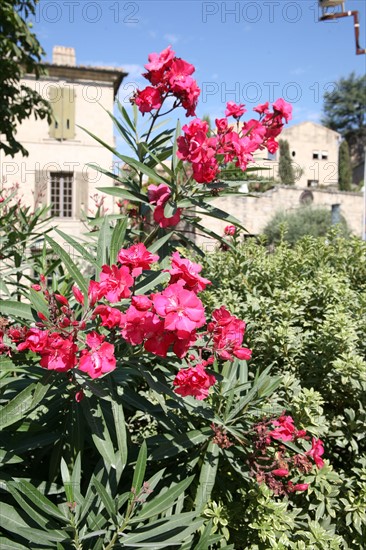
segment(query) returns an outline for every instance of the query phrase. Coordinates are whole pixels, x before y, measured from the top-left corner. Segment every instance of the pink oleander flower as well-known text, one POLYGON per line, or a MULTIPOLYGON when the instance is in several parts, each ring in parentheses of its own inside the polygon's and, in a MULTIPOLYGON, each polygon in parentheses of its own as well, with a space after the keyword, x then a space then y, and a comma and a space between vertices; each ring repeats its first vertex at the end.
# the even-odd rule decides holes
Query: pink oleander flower
POLYGON ((294 485, 290 480, 287 485, 287 490, 292 493, 293 492, 300 492, 307 491, 309 487, 309 485, 308 483, 296 484, 294 485))
POLYGON ((221 119, 215 119, 215 123, 217 128, 217 132, 220 134, 227 132, 229 128, 228 126, 228 122, 227 118, 223 118, 221 119))
POLYGON ((159 54, 154 52, 148 55, 148 59, 149 63, 144 66, 146 70, 150 72, 153 71, 159 71, 169 65, 175 57, 175 52, 172 50, 170 45, 159 54))
POLYGON ((272 422, 272 424, 277 427, 268 433, 274 439, 285 441, 290 441, 294 440, 297 431, 294 425, 293 417, 289 416, 282 416, 272 422))
POLYGON ((235 235, 236 231, 236 227, 232 225, 229 225, 225 227, 224 230, 225 235, 227 235, 231 236, 235 235))
POLYGON ((76 344, 69 338, 65 338, 57 333, 53 333, 48 336, 47 344, 41 352, 41 356, 40 365, 44 368, 61 372, 66 372, 75 367, 77 361, 76 354, 78 349, 76 344))
POLYGON ((100 323, 104 326, 110 329, 117 327, 119 327, 122 319, 122 312, 116 308, 108 306, 100 305, 95 308, 92 317, 94 320, 98 316, 100 316, 102 322, 100 323))
POLYGON ((278 98, 272 105, 274 110, 282 116, 285 120, 287 122, 292 119, 292 105, 287 102, 282 98, 278 98))
POLYGON ((164 212, 166 203, 169 201, 171 195, 171 191, 169 187, 165 184, 161 184, 158 186, 152 184, 148 186, 148 199, 150 203, 156 205, 153 216, 155 221, 160 227, 164 228, 174 226, 178 224, 180 220, 182 208, 177 208, 173 215, 169 218, 165 216, 165 212, 164 212))
POLYGON ((287 477, 289 474, 289 470, 285 468, 277 468, 279 469, 272 470, 272 474, 279 477, 287 477))
POLYGON ((88 296, 89 306, 92 307, 94 306, 96 302, 100 299, 103 294, 101 292, 100 287, 100 283, 96 281, 91 280, 89 283, 88 292, 88 296))
POLYGON ((133 245, 127 249, 121 249, 118 254, 118 260, 123 266, 127 266, 131 271, 131 275, 135 277, 139 276, 143 270, 150 270, 151 264, 156 262, 159 260, 159 256, 148 251, 143 243, 139 243, 134 245, 133 245))
POLYGON ((237 119, 239 119, 246 111, 243 104, 237 104, 232 101, 228 101, 227 104, 225 112, 226 117, 227 116, 232 116, 237 119))
POLYGON ((150 204, 157 205, 164 205, 169 199, 171 195, 171 190, 168 185, 164 184, 157 185, 152 184, 147 187, 148 193, 147 192, 148 199, 150 204))
POLYGON ((165 205, 157 205, 154 211, 153 217, 155 222, 162 228, 171 227, 175 226, 180 222, 182 209, 181 208, 177 208, 174 213, 172 217, 166 217, 164 211, 165 205))
POLYGON ((134 280, 130 273, 129 269, 123 265, 120 269, 116 265, 108 266, 103 264, 100 276, 100 283, 99 287, 100 291, 99 297, 104 297, 111 303, 119 302, 123 298, 128 298, 131 294, 130 287, 134 285, 134 280))
POLYGON ((73 296, 74 294, 75 299, 79 304, 84 305, 84 296, 83 294, 78 287, 74 285, 72 288, 73 296))
POLYGON ((116 366, 116 359, 114 355, 114 345, 104 342, 104 336, 100 335, 94 331, 87 335, 86 342, 90 350, 85 349, 81 351, 81 356, 79 362, 79 369, 82 371, 87 373, 90 377, 94 379, 114 370, 116 366))
POLYGON ((324 464, 324 460, 320 457, 324 454, 324 450, 323 443, 320 439, 312 438, 312 448, 306 453, 307 455, 312 457, 316 465, 319 469, 323 468, 324 464))
POLYGON ((269 102, 265 102, 264 104, 261 104, 253 108, 254 111, 260 114, 268 114, 269 112, 269 102))
POLYGON ((181 257, 177 251, 173 253, 171 260, 171 269, 167 270, 171 274, 170 284, 181 282, 186 289, 191 290, 197 293, 205 289, 207 285, 212 283, 209 280, 204 278, 199 275, 202 269, 201 265, 194 263, 187 259, 181 257))
POLYGON ((175 392, 183 397, 192 396, 199 400, 207 399, 210 387, 216 383, 216 380, 214 376, 207 373, 202 364, 195 365, 197 366, 180 370, 174 379, 173 384, 175 387, 175 392))
POLYGON ((213 333, 213 349, 218 356, 224 360, 233 360, 234 356, 242 360, 250 360, 252 351, 250 349, 241 347, 243 340, 246 326, 245 322, 231 315, 225 307, 224 305, 212 313, 213 321, 208 324, 208 331, 213 333))
POLYGON ((17 345, 17 349, 20 351, 29 350, 38 353, 42 352, 45 348, 48 342, 49 330, 44 330, 37 328, 30 328, 27 332, 25 336, 25 340, 17 345))
POLYGON ((135 102, 139 109, 141 113, 146 113, 150 112, 155 109, 159 109, 162 104, 162 99, 160 91, 156 88, 149 86, 142 90, 138 90, 134 99, 135 102))
POLYGON ((153 302, 156 313, 160 316, 164 318, 164 329, 170 331, 176 331, 178 338, 188 338, 190 334, 196 329, 202 327, 205 323, 204 306, 194 292, 184 289, 180 284, 176 283, 168 286, 165 290, 153 296, 153 302))

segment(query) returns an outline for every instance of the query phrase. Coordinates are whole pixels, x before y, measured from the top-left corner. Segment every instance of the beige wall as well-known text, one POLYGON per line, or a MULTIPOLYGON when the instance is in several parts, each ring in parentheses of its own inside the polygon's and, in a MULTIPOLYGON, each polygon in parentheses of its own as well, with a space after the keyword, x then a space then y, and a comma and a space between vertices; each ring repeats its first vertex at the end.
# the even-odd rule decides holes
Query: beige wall
MULTIPOLYGON (((38 170, 52 172, 69 171, 81 174, 88 186, 87 194, 88 198, 88 204, 84 206, 93 210, 94 203, 90 197, 97 192, 97 187, 112 186, 112 180, 87 167, 87 163, 95 163, 106 169, 112 170, 113 158, 112 153, 103 147, 78 126, 84 127, 112 146, 114 145, 113 128, 112 120, 102 107, 111 111, 113 110, 114 97, 112 84, 79 80, 72 82, 67 82, 49 78, 36 81, 32 77, 24 79, 27 86, 38 90, 46 99, 50 86, 69 86, 74 88, 75 94, 75 133, 75 139, 60 141, 49 137, 49 127, 46 120, 36 120, 33 116, 21 124, 16 137, 29 152, 29 157, 24 157, 19 154, 12 158, 0 151, 0 182, 7 186, 18 182, 24 202, 29 206, 34 206, 35 175, 38 170)), ((58 224, 62 230, 76 236, 81 235, 86 229, 76 216, 72 218, 54 218, 52 225, 58 224)), ((109 214, 113 210, 114 201, 111 196, 107 196, 104 205, 109 208, 109 214)), ((49 203, 50 199, 48 188, 46 199, 49 203)))
MULTIPOLYGON (((338 179, 338 162, 339 134, 321 125, 308 121, 284 129, 279 137, 289 142, 291 157, 294 163, 294 168, 298 174, 302 170, 302 175, 296 178, 296 185, 305 188, 308 184, 308 180, 318 180, 318 185, 327 186, 337 185, 338 179), (312 154, 316 152, 327 152, 327 159, 314 159, 312 154)), ((279 154, 277 152, 277 162, 279 154)))
MULTIPOLYGON (((293 211, 301 207, 300 198, 305 189, 280 186, 257 196, 251 196, 218 198, 213 204, 237 218, 250 234, 260 234, 277 211, 283 211, 288 212, 293 211)), ((332 204, 340 204, 340 211, 354 234, 361 237, 363 225, 363 193, 355 193, 312 189, 314 206, 323 206, 331 208, 332 204)), ((205 216, 202 224, 222 236, 224 228, 229 222, 223 222, 205 216)), ((206 250, 213 250, 215 246, 214 242, 204 236, 197 235, 196 243, 206 250)))

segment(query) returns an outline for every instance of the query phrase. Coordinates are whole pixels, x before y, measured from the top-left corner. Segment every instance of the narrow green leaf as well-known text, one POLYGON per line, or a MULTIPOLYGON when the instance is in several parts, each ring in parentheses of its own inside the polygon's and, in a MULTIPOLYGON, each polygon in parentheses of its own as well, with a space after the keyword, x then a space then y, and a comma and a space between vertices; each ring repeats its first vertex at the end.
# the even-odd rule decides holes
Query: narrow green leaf
POLYGON ((151 253, 155 253, 172 237, 172 233, 167 233, 167 234, 160 238, 154 241, 154 243, 148 247, 148 249, 151 253))
POLYGON ((105 217, 99 231, 97 249, 97 263, 98 267, 96 272, 96 276, 98 277, 102 266, 108 264, 109 251, 110 245, 111 235, 111 231, 110 226, 108 221, 105 217))
POLYGON ((117 256, 119 251, 122 247, 124 243, 125 236, 128 222, 128 218, 127 216, 122 220, 118 221, 113 231, 111 239, 110 250, 110 261, 111 265, 117 261, 117 256))
POLYGON ((88 262, 94 265, 96 265, 96 261, 93 255, 88 252, 85 247, 86 243, 81 243, 72 238, 70 235, 68 235, 59 229, 56 228, 55 231, 67 242, 76 250, 80 253, 81 257, 88 262))
POLYGON ((49 317, 49 309, 48 304, 45 299, 43 295, 39 292, 36 291, 32 288, 30 288, 29 293, 29 297, 32 304, 34 308, 37 313, 40 312, 48 319, 49 317))
POLYGON ((93 441, 97 449, 107 466, 116 467, 115 460, 115 456, 113 444, 106 423, 101 407, 99 404, 93 406, 94 411, 92 415, 89 399, 84 399, 81 403, 85 417, 90 427, 93 441))
POLYGON ((210 441, 206 451, 203 464, 201 470, 195 502, 196 511, 201 512, 209 500, 214 486, 215 482, 219 459, 219 449, 218 445, 210 441))
POLYGON ((87 296, 88 290, 88 286, 86 281, 79 269, 73 261, 67 252, 55 241, 50 237, 46 235, 46 239, 52 247, 54 253, 58 254, 68 271, 73 280, 78 286, 85 296, 87 296))
POLYGON ((20 318, 29 320, 34 322, 34 317, 32 313, 30 305, 20 302, 13 300, 0 300, 0 314, 6 316, 14 317, 15 319, 20 318))
POLYGON ((34 383, 28 386, 23 390, 14 398, 4 406, 0 410, 0 430, 17 422, 26 416, 30 410, 33 399, 33 391, 35 390, 36 384, 34 383))
POLYGON ((140 449, 135 468, 134 473, 131 490, 131 500, 138 495, 141 489, 143 481, 145 474, 147 459, 147 446, 145 440, 140 449))
POLYGON ((93 484, 97 490, 98 494, 106 509, 110 517, 115 525, 117 524, 116 510, 116 506, 114 500, 100 481, 93 475, 93 484))
POLYGON ((169 280, 171 274, 164 272, 153 272, 137 285, 136 286, 136 294, 145 294, 149 292, 156 287, 161 284, 163 284, 169 280))
POLYGON ((37 506, 44 512, 49 515, 63 522, 68 522, 68 518, 64 516, 64 515, 56 505, 54 504, 46 497, 35 487, 28 481, 24 479, 23 479, 15 484, 15 486, 18 491, 26 496, 37 506))
POLYGON ((134 518, 133 521, 138 521, 156 516, 160 514, 173 505, 175 501, 189 486, 193 480, 195 476, 191 476, 178 483, 150 501, 143 506, 142 511, 138 515, 138 517, 134 518))
POLYGON ((97 188, 97 190, 106 194, 110 195, 129 200, 135 202, 148 203, 147 196, 139 193, 127 190, 121 187, 104 187, 100 188, 97 188))

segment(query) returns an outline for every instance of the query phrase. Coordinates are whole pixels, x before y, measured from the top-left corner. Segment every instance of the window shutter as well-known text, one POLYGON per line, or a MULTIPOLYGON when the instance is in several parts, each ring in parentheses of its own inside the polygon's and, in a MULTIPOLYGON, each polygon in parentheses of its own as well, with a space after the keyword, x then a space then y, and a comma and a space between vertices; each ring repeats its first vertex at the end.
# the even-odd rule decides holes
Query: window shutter
POLYGON ((49 89, 49 99, 52 109, 52 121, 49 130, 49 136, 56 139, 62 139, 62 102, 63 104, 62 95, 62 90, 60 87, 52 86, 49 89))
POLYGON ((73 193, 74 200, 74 217, 81 220, 82 212, 87 212, 88 208, 88 198, 89 188, 87 176, 80 172, 74 172, 74 195, 73 193))
POLYGON ((48 199, 48 195, 49 181, 48 172, 44 170, 35 170, 34 198, 35 204, 35 208, 40 207, 46 206, 48 199))
POLYGON ((75 94, 74 89, 68 86, 62 89, 62 101, 63 105, 62 122, 62 139, 74 139, 75 135, 75 94))

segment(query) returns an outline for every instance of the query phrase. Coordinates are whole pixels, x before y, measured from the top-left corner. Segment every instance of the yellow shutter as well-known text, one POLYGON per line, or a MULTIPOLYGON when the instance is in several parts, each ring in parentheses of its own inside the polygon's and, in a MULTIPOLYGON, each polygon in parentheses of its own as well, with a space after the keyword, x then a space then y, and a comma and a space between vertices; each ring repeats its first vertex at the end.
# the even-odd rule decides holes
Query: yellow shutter
POLYGON ((57 139, 62 139, 62 106, 63 102, 62 97, 62 89, 58 86, 51 86, 49 89, 49 100, 51 105, 52 111, 52 121, 49 129, 49 133, 50 137, 57 139))
POLYGON ((62 89, 62 94, 63 98, 62 103, 63 103, 62 124, 62 139, 74 139, 75 135, 75 96, 74 89, 68 86, 62 89))

